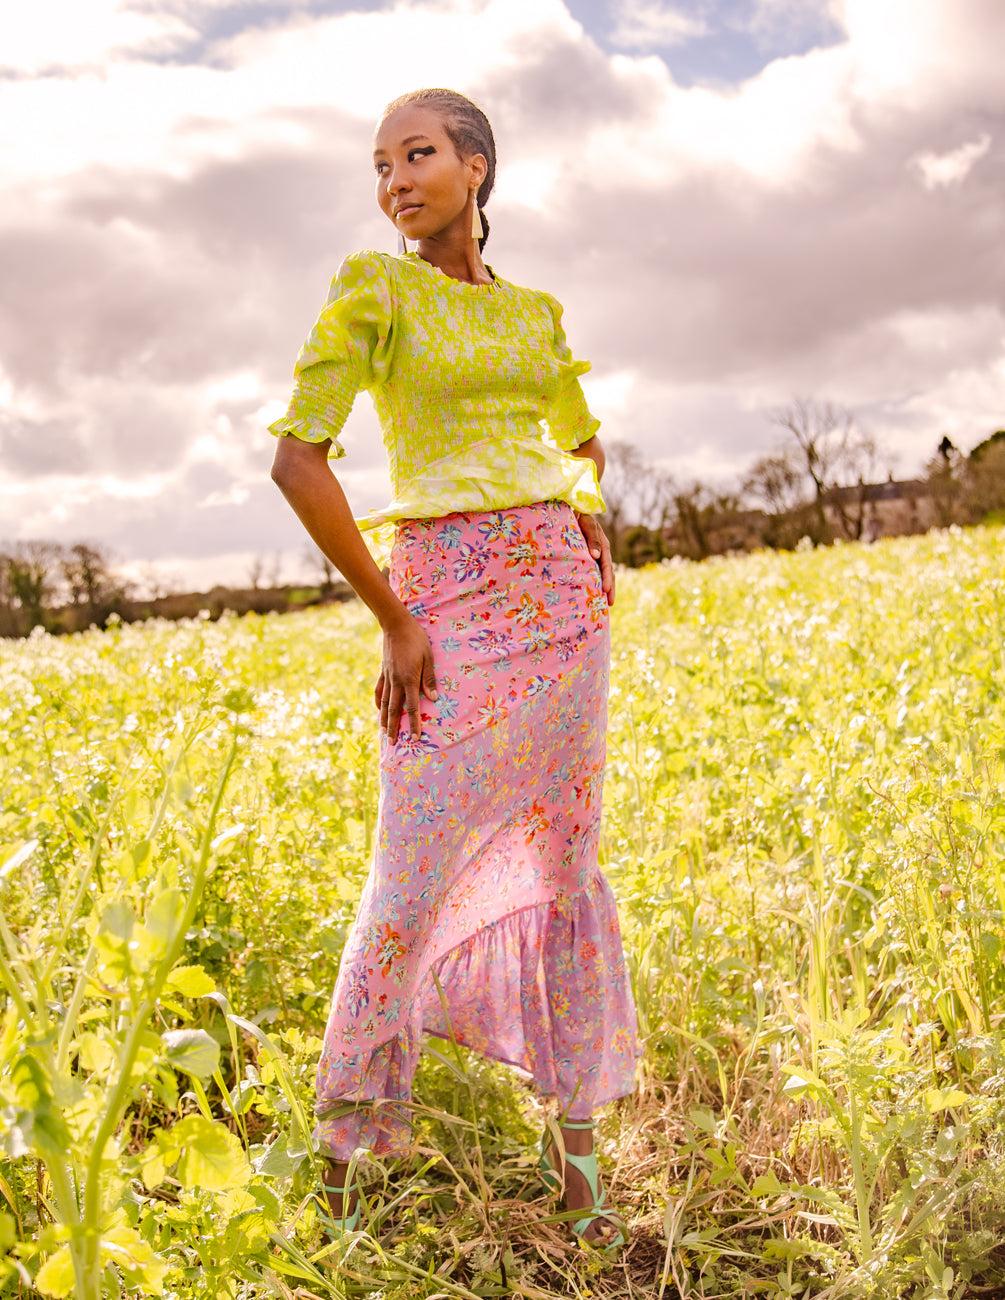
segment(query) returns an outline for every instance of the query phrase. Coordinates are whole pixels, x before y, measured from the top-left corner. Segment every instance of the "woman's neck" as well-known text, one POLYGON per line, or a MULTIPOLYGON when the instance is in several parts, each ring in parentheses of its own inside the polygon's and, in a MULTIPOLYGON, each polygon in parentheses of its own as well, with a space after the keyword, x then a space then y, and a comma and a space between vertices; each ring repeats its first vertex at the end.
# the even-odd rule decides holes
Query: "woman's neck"
POLYGON ((449 277, 468 283, 483 285, 492 283, 493 278, 488 271, 482 259, 478 242, 470 237, 459 237, 451 231, 449 237, 445 231, 443 235, 420 239, 417 246, 418 255, 449 277))

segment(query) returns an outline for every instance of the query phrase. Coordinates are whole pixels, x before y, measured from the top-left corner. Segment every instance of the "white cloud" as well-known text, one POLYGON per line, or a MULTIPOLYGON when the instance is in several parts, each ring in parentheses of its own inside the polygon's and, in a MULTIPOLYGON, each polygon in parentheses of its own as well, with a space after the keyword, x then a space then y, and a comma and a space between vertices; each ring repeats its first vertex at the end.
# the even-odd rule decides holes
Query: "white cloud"
POLYGON ((963 144, 954 150, 941 154, 925 152, 918 155, 911 161, 920 171, 925 188, 930 190, 958 185, 964 181, 977 161, 988 153, 991 145, 991 136, 985 132, 975 140, 963 144))
POLYGON ((601 376, 589 374, 581 382, 590 408, 594 415, 604 423, 613 422, 621 418, 629 408, 638 377, 634 370, 613 371, 601 376))
POLYGON ((193 35, 190 28, 174 15, 150 11, 138 12, 112 0, 31 0, 31 4, 9 5, 0 32, 0 67, 16 70, 20 75, 52 74, 55 70, 99 65, 112 54, 128 50, 154 53, 170 49, 178 40, 193 35))
POLYGON ((616 24, 610 36, 611 43, 621 48, 645 50, 675 46, 707 33, 708 28, 705 22, 657 0, 620 0, 616 10, 616 24))
MULTIPOLYGON (((944 431, 970 447, 1005 405, 1002 243, 1005 233, 997 189, 1005 100, 993 45, 1005 24, 1000 0, 843 0, 834 12, 848 36, 841 44, 776 61, 735 89, 681 88, 656 56, 605 55, 556 0, 412 0, 391 12, 319 17, 301 11, 280 25, 214 44, 201 65, 146 61, 136 50, 197 23, 199 4, 143 2, 143 26, 77 24, 61 49, 68 71, 0 83, 0 114, 20 127, 0 138, 0 477, 11 535, 101 536, 121 552, 189 563, 197 556, 303 548, 299 526, 267 478, 273 443, 263 427, 284 405, 294 357, 344 253, 359 246, 393 247, 394 233, 374 207, 368 153, 373 114, 417 79, 455 85, 483 100, 496 126, 501 162, 488 255, 499 274, 558 294, 573 348, 595 363, 586 387, 611 436, 627 436, 678 474, 725 482, 773 441, 762 412, 801 392, 855 404, 913 471, 944 431)), ((336 467, 358 512, 385 501, 389 486, 376 421, 362 396, 344 434, 348 455, 336 467)), ((770 0, 775 17, 813 7, 808 0, 770 0)), ((19 56, 30 73, 41 47, 26 40, 19 56)))

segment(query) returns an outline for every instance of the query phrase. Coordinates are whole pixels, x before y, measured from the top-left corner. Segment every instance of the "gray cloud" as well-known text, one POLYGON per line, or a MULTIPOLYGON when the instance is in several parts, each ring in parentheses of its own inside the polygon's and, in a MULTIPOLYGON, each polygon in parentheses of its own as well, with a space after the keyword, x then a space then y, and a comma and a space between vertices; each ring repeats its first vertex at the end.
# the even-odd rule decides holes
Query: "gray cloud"
POLYGON ((516 150, 527 140, 555 142, 557 159, 565 156, 573 165, 584 160, 576 158, 577 150, 583 150, 588 131, 614 120, 645 121, 652 107, 645 86, 616 75, 611 61, 591 42, 571 43, 555 34, 545 40, 529 37, 512 52, 521 60, 518 72, 507 68, 491 75, 479 89, 478 100, 490 107, 494 127, 504 154, 509 141, 516 150))
MULTIPOLYGON (((658 103, 656 74, 618 67, 592 43, 551 34, 531 42, 478 89, 494 120, 504 163, 531 151, 550 160, 558 184, 545 212, 501 201, 494 208, 490 262, 506 278, 547 288, 564 300, 571 345, 593 360, 597 377, 631 371, 635 382, 610 428, 682 472, 725 478, 772 442, 763 411, 796 391, 851 402, 917 465, 945 426, 946 402, 918 403, 965 372, 989 370, 1002 358, 1005 221, 1000 198, 1005 167, 1005 100, 991 38, 1004 24, 989 0, 962 0, 943 65, 916 93, 847 101, 850 144, 814 144, 793 176, 769 179, 711 159, 671 168, 650 153, 658 103), (916 159, 923 153, 945 154, 986 135, 989 147, 961 180, 927 189, 916 159)), ((207 156, 187 169, 84 167, 53 185, 22 186, 0 202, 0 364, 15 394, 0 422, 0 454, 6 474, 40 487, 24 496, 23 530, 53 526, 41 493, 47 477, 78 478, 84 490, 57 527, 93 537, 97 525, 122 554, 192 556, 299 544, 299 526, 266 477, 273 442, 264 431, 260 405, 285 401, 295 355, 344 253, 361 246, 393 247, 394 233, 373 206, 368 160, 370 125, 329 108, 274 111, 242 129, 227 157, 207 156), (160 474, 165 483, 156 497, 102 495, 86 486, 100 472, 126 482, 160 474), (245 372, 258 381, 254 392, 234 394, 227 383, 245 372), (295 129, 297 144, 278 145, 267 127, 295 129)), ((359 509, 373 506, 382 452, 363 397, 346 433, 348 483, 359 509)), ((221 124, 192 116, 177 126, 177 141, 198 142, 221 124)), ((966 446, 987 432, 964 405, 952 433, 966 446)))

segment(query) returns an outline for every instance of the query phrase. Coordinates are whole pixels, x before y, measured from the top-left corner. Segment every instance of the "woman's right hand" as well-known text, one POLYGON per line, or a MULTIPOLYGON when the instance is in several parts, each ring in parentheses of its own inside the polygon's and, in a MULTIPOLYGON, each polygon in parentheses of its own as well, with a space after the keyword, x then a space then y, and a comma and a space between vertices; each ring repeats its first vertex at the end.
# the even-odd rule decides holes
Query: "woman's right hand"
POLYGON ((392 744, 397 740, 403 712, 408 716, 412 738, 417 740, 421 734, 420 694, 435 702, 437 695, 431 643, 425 631, 413 616, 406 613, 402 619, 384 628, 382 666, 375 688, 375 703, 380 713, 380 728, 392 744))

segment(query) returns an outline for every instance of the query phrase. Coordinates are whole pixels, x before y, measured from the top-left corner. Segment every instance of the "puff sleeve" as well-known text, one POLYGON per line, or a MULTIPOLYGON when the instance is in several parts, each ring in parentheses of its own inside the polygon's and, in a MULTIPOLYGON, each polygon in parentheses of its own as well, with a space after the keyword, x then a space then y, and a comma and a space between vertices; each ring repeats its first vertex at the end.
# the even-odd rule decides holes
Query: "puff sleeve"
POLYGON ((291 435, 314 444, 331 438, 330 460, 345 455, 338 437, 359 390, 372 388, 387 376, 392 348, 392 303, 387 273, 378 253, 357 253, 346 258, 331 284, 328 299, 299 354, 294 369, 294 388, 286 414, 268 427, 275 436, 291 435))
POLYGON ((554 328, 553 348, 557 369, 557 379, 545 411, 545 419, 551 436, 562 450, 572 451, 594 436, 601 424, 589 411, 578 377, 590 370, 590 362, 574 360, 562 326, 563 308, 557 300, 546 293, 545 297, 552 315, 554 328))

